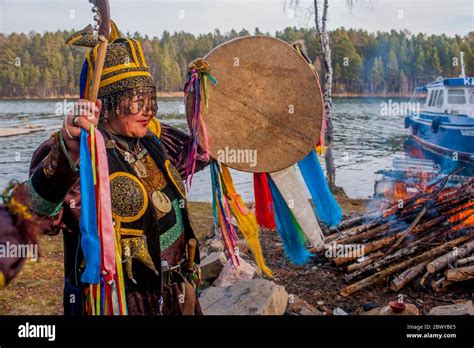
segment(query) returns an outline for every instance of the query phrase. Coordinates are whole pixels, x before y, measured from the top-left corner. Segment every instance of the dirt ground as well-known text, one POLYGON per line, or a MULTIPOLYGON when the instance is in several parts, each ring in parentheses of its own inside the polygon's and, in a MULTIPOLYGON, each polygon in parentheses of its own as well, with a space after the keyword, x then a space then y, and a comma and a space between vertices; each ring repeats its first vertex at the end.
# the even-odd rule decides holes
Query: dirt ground
MULTIPOLYGON (((386 305, 389 301, 397 299, 397 294, 389 289, 383 284, 364 289, 346 298, 338 295, 338 291, 346 284, 341 273, 323 260, 316 257, 311 264, 303 266, 292 265, 289 260, 282 261, 283 252, 282 245, 277 232, 263 230, 260 235, 261 242, 267 264, 274 272, 274 281, 279 284, 284 285, 288 293, 296 295, 323 311, 331 313, 334 308, 340 307, 350 314, 360 314, 364 304, 371 303, 377 306, 386 305)), ((39 314, 51 315, 62 314, 63 258, 62 235, 52 237, 44 236, 40 237, 40 250, 41 256, 38 261, 27 260, 18 276, 5 288, 0 291, 0 315, 39 314)), ((435 295, 430 291, 411 285, 403 289, 400 293, 404 295, 405 302, 416 304, 423 313, 427 313, 433 306, 451 304, 461 300, 472 299, 474 288, 474 282, 465 282, 463 286, 451 287, 448 292, 440 295, 435 295)), ((211 236, 212 228, 212 211, 210 203, 193 203, 189 206, 198 239, 202 240, 211 236)), ((345 214, 362 213, 369 202, 362 200, 355 200, 338 197, 345 214)))
POLYGON ((414 304, 419 308, 422 314, 427 314, 432 307, 466 301, 474 297, 474 281, 464 282, 457 286, 452 285, 445 294, 434 294, 431 290, 425 289, 413 282, 397 293, 388 288, 388 284, 380 284, 363 289, 347 297, 339 296, 339 290, 350 284, 345 281, 343 273, 331 265, 323 258, 315 257, 312 263, 302 266, 295 266, 287 259, 283 260, 283 249, 277 232, 271 231, 262 231, 260 237, 262 247, 267 264, 272 270, 274 274, 274 281, 278 284, 285 286, 287 292, 297 296, 324 312, 331 314, 336 307, 340 307, 349 314, 363 314, 365 305, 376 307, 387 305, 390 301, 398 299, 397 295, 402 294, 404 302, 414 304))

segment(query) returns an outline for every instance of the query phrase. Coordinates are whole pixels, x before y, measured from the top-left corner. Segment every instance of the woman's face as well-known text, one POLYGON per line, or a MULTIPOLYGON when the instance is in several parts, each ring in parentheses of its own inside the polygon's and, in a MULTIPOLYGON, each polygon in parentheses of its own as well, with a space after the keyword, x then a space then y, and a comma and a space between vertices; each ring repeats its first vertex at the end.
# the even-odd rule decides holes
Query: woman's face
POLYGON ((146 135, 147 131, 147 127, 151 119, 155 116, 156 110, 150 107, 151 103, 151 96, 140 96, 135 96, 128 103, 126 100, 122 100, 120 107, 120 115, 111 119, 107 124, 107 126, 113 133, 129 137, 140 138, 146 135))

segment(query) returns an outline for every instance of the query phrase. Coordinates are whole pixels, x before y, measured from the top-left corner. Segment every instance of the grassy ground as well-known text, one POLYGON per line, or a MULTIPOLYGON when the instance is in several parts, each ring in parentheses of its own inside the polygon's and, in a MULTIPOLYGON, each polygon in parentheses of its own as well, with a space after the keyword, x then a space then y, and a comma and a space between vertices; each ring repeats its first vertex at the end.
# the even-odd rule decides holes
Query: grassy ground
MULTIPOLYGON (((63 281, 63 245, 62 234, 53 237, 47 236, 41 236, 39 239, 40 258, 36 261, 26 260, 20 272, 17 276, 7 287, 0 291, 0 315, 61 315, 63 312, 62 303, 63 281)), ((212 222, 212 208, 209 203, 190 203, 190 210, 198 239, 205 239, 211 230, 212 222)))
MULTIPOLYGON (((63 248, 62 235, 52 237, 46 236, 40 236, 40 257, 38 261, 27 260, 19 274, 7 287, 0 291, 0 314, 21 315, 19 314, 46 315, 62 314, 63 268, 63 248)), ((212 206, 208 203, 191 202, 189 207, 198 240, 203 240, 212 233, 212 206)), ((365 206, 365 201, 361 200, 340 199, 341 205, 346 213, 361 212, 365 206)))
POLYGON ((32 315, 43 314, 50 315, 63 313, 62 306, 63 276, 63 253, 62 234, 54 237, 42 236, 39 241, 40 256, 38 260, 34 261, 30 259, 26 260, 21 271, 18 275, 7 287, 0 291, 0 314, 19 315, 32 315))

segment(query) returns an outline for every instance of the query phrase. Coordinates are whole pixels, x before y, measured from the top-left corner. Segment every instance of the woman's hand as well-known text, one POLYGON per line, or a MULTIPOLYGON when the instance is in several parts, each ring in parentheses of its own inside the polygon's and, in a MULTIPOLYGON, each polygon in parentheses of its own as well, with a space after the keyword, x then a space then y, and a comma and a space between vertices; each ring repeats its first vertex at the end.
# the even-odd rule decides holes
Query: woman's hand
POLYGON ((73 112, 67 116, 61 130, 66 147, 72 160, 77 164, 79 160, 80 138, 81 128, 89 131, 91 124, 97 127, 102 105, 101 101, 97 100, 95 104, 87 100, 81 99, 74 104, 74 112, 73 112))

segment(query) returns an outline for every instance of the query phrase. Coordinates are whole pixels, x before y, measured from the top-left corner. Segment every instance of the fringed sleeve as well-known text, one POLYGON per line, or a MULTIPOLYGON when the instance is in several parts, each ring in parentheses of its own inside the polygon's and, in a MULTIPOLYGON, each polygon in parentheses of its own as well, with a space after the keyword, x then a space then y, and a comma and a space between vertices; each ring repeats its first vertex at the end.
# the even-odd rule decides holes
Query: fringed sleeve
MULTIPOLYGON (((161 122, 161 132, 160 139, 172 163, 178 170, 183 180, 186 180, 186 167, 190 146, 194 139, 189 135, 182 131, 176 128, 161 122)), ((195 172, 202 170, 210 163, 209 155, 199 146, 197 151, 195 172)))

